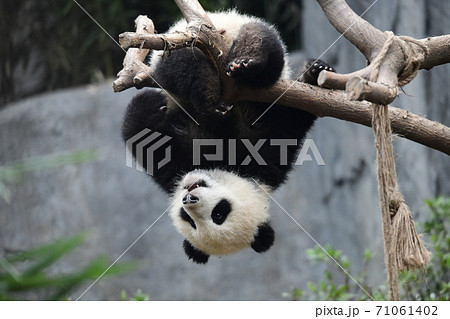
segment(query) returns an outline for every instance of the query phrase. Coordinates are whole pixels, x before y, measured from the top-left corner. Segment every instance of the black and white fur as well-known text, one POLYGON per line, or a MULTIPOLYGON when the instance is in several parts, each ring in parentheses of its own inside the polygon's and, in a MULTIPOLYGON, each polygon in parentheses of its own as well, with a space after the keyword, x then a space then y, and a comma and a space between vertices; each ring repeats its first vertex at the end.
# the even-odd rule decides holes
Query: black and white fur
MULTIPOLYGON (((172 196, 173 201, 170 215, 176 228, 185 238, 183 246, 188 257, 198 263, 206 263, 210 255, 226 255, 250 246, 259 253, 268 250, 274 242, 274 231, 270 225, 268 194, 281 185, 286 179, 305 136, 317 117, 297 109, 274 104, 253 126, 254 121, 268 108, 269 104, 252 102, 240 102, 231 107, 222 101, 222 84, 214 65, 196 48, 187 48, 168 52, 154 51, 149 64, 155 72, 155 79, 164 90, 149 89, 135 96, 129 105, 123 123, 123 139, 127 140, 147 127, 170 137, 171 161, 160 169, 155 166, 153 177, 156 183, 172 196), (200 165, 193 165, 193 139, 223 139, 223 160, 209 161, 202 155, 200 165), (298 146, 288 146, 287 165, 280 162, 280 151, 269 144, 268 139, 298 139, 298 146), (246 140, 253 145, 264 139, 268 140, 257 150, 267 165, 261 166, 252 158, 242 140, 246 140), (235 165, 230 165, 229 155, 235 155, 235 165), (185 112, 189 113, 199 124, 195 123, 185 112)), ((208 14, 215 26, 223 36, 230 50, 227 58, 229 62, 225 72, 243 86, 268 87, 280 79, 288 79, 290 75, 285 47, 276 29, 259 18, 244 15, 232 10, 208 14)), ((314 84, 321 69, 333 70, 319 60, 303 77, 309 84, 314 84)), ((157 149, 153 155, 155 164, 165 157, 164 149, 157 149)), ((167 32, 183 31, 187 24, 181 20, 167 32)), ((201 147, 201 154, 214 154, 216 149, 212 147, 201 147)), ((141 164, 146 168, 147 161, 144 156, 141 164)))

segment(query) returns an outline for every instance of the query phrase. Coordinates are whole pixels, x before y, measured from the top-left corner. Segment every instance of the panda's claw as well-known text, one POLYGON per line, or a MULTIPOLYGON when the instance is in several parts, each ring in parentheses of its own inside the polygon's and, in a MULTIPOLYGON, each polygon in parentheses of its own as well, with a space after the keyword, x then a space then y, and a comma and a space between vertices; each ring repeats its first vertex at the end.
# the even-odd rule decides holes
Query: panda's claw
POLYGON ((226 105, 222 104, 214 110, 216 111, 216 112, 221 114, 222 115, 226 115, 233 107, 233 105, 226 105))
POLYGON ((253 59, 249 59, 246 58, 242 59, 238 59, 233 61, 229 63, 226 73, 228 76, 232 76, 237 73, 242 72, 243 72, 250 67, 254 60, 253 59))

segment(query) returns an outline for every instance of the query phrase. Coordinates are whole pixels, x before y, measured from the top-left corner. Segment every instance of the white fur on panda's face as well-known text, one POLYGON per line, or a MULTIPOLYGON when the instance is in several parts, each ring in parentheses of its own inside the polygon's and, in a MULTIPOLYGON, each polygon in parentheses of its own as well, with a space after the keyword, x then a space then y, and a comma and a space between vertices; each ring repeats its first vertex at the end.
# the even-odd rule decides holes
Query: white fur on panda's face
POLYGON ((176 228, 184 237, 198 249, 209 255, 222 255, 229 254, 250 246, 258 230, 258 226, 268 221, 269 215, 267 211, 268 207, 268 196, 259 186, 235 174, 219 170, 196 170, 185 175, 179 184, 173 198, 174 202, 170 214, 176 228))

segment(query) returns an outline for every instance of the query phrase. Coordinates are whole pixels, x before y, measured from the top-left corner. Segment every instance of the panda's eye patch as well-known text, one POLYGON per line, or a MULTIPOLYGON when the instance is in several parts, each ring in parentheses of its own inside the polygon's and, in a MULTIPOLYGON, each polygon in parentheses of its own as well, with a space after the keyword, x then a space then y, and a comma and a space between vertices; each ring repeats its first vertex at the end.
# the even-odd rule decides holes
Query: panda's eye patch
POLYGON ((222 199, 214 208, 211 214, 211 217, 214 223, 221 225, 226 219, 228 215, 231 211, 232 209, 231 205, 229 201, 225 199, 222 199))
POLYGON ((192 228, 196 229, 196 225, 194 221, 184 209, 185 208, 181 208, 180 211, 180 215, 181 219, 182 219, 190 224, 192 228))

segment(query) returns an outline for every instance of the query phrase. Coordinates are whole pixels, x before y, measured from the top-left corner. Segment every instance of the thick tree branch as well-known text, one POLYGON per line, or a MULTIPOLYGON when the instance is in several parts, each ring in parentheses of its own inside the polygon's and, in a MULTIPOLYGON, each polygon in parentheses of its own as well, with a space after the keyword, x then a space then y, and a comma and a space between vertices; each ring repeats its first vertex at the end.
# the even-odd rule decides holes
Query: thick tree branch
POLYGON ((195 40, 196 40, 196 36, 190 32, 186 32, 169 34, 145 34, 137 32, 126 32, 119 35, 119 43, 123 49, 136 48, 147 49, 148 53, 148 49, 159 50, 174 50, 190 46, 192 46, 195 40))
POLYGON ((430 37, 426 39, 421 39, 428 48, 429 52, 427 57, 421 66, 421 69, 429 70, 435 66, 450 63, 450 35, 441 35, 443 36, 430 37))
POLYGON ((177 5, 188 23, 189 24, 194 25, 207 24, 210 28, 214 28, 213 24, 209 18, 206 12, 203 8, 198 1, 182 0, 174 0, 177 5))
POLYGON ((320 72, 318 79, 319 86, 326 88, 332 89, 345 90, 347 82, 352 78, 357 77, 368 78, 370 75, 372 69, 370 65, 365 68, 351 73, 345 74, 341 74, 333 72, 324 71, 320 72))
POLYGON ((350 41, 366 58, 366 60, 371 61, 376 55, 378 53, 373 51, 379 51, 387 37, 384 33, 374 27, 368 22, 354 12, 344 0, 317 0, 322 9, 329 21, 337 31, 350 41))

